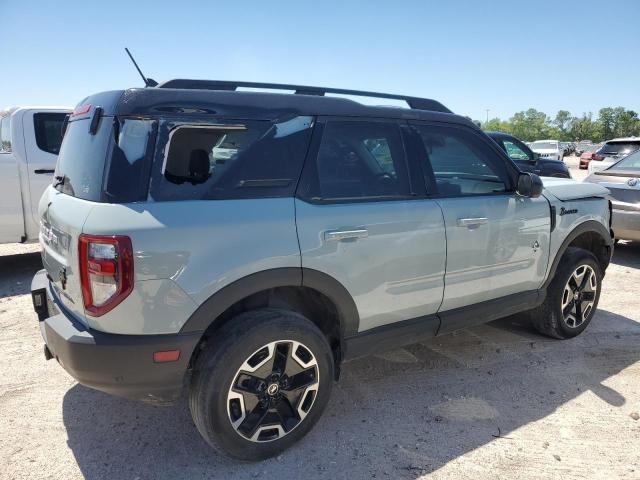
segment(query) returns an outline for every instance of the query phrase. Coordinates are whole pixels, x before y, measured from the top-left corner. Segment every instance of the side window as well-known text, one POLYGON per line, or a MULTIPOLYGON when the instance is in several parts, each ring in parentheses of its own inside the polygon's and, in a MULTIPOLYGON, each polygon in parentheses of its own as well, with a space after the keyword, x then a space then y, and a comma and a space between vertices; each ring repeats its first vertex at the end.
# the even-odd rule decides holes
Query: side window
POLYGON ((0 124, 0 151, 7 153, 12 151, 11 142, 11 116, 6 116, 1 119, 0 124))
POLYGON ((37 147, 41 150, 56 155, 59 153, 62 140, 62 129, 66 115, 65 113, 34 113, 34 127, 37 147))
POLYGON ((529 160, 528 154, 516 144, 514 142, 504 139, 503 138, 502 142, 509 157, 516 161, 529 160))
POLYGON ((325 126, 316 161, 305 193, 307 197, 326 200, 340 200, 370 198, 403 198, 411 195, 405 157, 399 126, 393 123, 358 121, 328 121, 325 126))
POLYGON ((421 137, 427 154, 425 168, 427 172, 432 171, 434 176, 438 193, 444 195, 481 195, 510 191, 509 174, 504 161, 475 135, 461 128, 420 125, 416 125, 421 137))
POLYGON ((150 194, 156 200, 255 198, 293 196, 309 143, 313 119, 309 117, 296 117, 282 122, 250 121, 235 124, 217 125, 177 125, 165 123, 159 135, 160 152, 164 152, 164 158, 156 160, 152 175, 150 194))
POLYGON ((123 203, 143 200, 146 198, 149 175, 148 166, 153 152, 152 143, 156 128, 156 122, 151 120, 144 120, 128 118, 114 119, 114 129, 115 135, 112 153, 108 159, 104 192, 109 201, 123 203))

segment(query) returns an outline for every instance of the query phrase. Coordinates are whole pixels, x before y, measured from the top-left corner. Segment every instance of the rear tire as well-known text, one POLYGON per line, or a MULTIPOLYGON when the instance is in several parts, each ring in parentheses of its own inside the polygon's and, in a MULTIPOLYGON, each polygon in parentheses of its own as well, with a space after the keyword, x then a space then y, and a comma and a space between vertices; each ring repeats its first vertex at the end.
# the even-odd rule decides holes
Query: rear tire
POLYGON ((196 362, 189 395, 189 403, 194 423, 202 436, 213 448, 241 460, 256 461, 276 455, 301 439, 314 425, 320 417, 329 399, 334 376, 334 363, 331 348, 325 336, 313 323, 301 315, 290 311, 267 308, 240 313, 214 333, 211 343, 206 345, 196 362))
POLYGON ((533 326, 540 333, 558 339, 567 339, 577 336, 585 330, 595 314, 599 300, 603 275, 601 268, 595 256, 589 251, 579 248, 569 247, 561 259, 555 275, 548 287, 545 301, 538 307, 529 312, 530 319, 533 326))

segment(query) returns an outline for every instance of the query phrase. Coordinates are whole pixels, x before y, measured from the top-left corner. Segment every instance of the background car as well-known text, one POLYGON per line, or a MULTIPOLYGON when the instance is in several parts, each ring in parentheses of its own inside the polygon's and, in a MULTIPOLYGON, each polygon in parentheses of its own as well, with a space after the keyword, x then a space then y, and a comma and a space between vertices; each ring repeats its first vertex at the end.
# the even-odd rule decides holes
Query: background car
POLYGON ((0 112, 0 244, 34 242, 38 240, 39 229, 38 202, 45 189, 51 184, 62 139, 63 124, 67 115, 71 110, 65 107, 23 107, 13 108, 0 112))
POLYGON ((597 183, 609 189, 613 210, 613 220, 612 227, 616 239, 620 239, 640 241, 640 150, 635 152, 616 162, 604 170, 594 172, 586 178, 585 182, 597 183))
POLYGON ((576 143, 575 146, 574 151, 575 155, 580 156, 583 152, 592 147, 593 147, 593 142, 591 141, 584 140, 576 143))
POLYGON ((589 173, 605 169, 631 153, 640 149, 640 137, 628 137, 626 138, 619 138, 610 140, 606 142, 593 154, 588 166, 589 173))
POLYGON ((556 160, 562 161, 564 154, 564 150, 559 141, 555 140, 539 140, 532 143, 530 147, 533 152, 539 153, 541 157, 545 159, 556 160))
POLYGON ((581 147, 581 151, 579 165, 579 169, 587 169, 592 157, 595 153, 601 146, 600 144, 590 145, 584 145, 581 147))
POLYGON ((543 158, 539 154, 534 152, 523 142, 511 135, 501 132, 491 131, 493 132, 486 132, 508 155, 517 165, 521 171, 535 173, 541 176, 571 178, 569 171, 566 165, 561 161, 551 159, 543 158))
POLYGON ((563 156, 565 156, 569 155, 572 151, 570 142, 560 142, 560 144, 563 150, 563 156))

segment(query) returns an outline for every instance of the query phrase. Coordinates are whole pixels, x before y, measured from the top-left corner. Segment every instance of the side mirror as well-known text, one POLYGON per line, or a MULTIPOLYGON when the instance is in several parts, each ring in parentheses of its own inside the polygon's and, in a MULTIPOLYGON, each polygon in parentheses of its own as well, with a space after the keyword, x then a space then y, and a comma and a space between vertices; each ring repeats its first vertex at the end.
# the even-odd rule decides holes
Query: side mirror
POLYGON ((537 175, 530 173, 520 173, 518 179, 517 192, 520 196, 531 198, 535 198, 539 197, 542 193, 543 188, 543 184, 541 180, 537 175))

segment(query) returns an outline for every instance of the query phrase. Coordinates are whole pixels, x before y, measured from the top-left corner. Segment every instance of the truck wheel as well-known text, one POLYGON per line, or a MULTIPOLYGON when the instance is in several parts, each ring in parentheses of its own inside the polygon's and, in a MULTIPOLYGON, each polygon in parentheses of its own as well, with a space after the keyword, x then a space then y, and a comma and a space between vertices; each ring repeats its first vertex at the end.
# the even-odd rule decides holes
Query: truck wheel
POLYGON ((265 308, 239 314, 214 333, 213 338, 204 348, 196 362, 189 395, 190 410, 198 431, 213 448, 242 460, 257 461, 276 455, 302 438, 314 425, 321 415, 329 399, 334 375, 334 363, 331 348, 325 336, 312 322, 299 314, 284 310, 265 308))
POLYGON ((595 256, 590 252, 579 248, 569 247, 563 256, 553 279, 547 289, 547 295, 543 304, 530 312, 532 324, 537 331, 545 335, 560 339, 568 339, 576 336, 586 329, 594 315, 597 307, 601 291, 602 271, 595 256))

